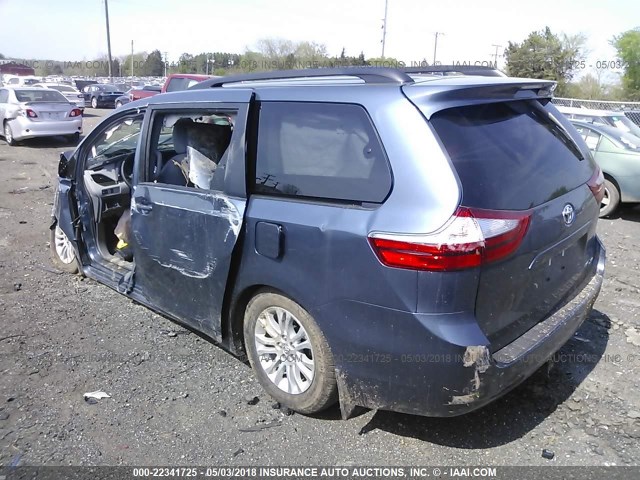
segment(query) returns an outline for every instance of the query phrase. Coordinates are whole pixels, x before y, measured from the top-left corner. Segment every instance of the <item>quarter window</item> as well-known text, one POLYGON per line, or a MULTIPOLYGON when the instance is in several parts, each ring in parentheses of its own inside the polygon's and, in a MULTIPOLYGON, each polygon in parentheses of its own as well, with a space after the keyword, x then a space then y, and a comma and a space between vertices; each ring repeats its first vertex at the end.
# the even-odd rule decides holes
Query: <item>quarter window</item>
POLYGON ((341 200, 347 201, 380 203, 386 198, 391 188, 392 179, 387 159, 379 139, 365 110, 359 105, 345 104, 275 102, 262 103, 260 114, 256 166, 255 192, 259 193, 341 200))

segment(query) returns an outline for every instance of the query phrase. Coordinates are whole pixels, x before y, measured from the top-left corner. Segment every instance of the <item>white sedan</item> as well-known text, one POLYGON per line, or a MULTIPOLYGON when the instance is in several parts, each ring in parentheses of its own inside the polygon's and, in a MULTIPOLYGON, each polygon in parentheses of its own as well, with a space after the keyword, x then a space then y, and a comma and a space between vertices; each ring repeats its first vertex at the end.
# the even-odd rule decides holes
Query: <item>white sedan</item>
POLYGON ((56 83, 38 83, 30 86, 34 87, 47 88, 59 91, 70 103, 74 104, 84 112, 85 106, 85 102, 84 95, 77 89, 71 86, 66 84, 56 83))
POLYGON ((12 146, 18 141, 38 137, 59 136, 65 136, 76 143, 82 132, 82 111, 71 103, 58 91, 49 89, 28 87, 12 88, 0 88, 0 120, 5 141, 12 146))

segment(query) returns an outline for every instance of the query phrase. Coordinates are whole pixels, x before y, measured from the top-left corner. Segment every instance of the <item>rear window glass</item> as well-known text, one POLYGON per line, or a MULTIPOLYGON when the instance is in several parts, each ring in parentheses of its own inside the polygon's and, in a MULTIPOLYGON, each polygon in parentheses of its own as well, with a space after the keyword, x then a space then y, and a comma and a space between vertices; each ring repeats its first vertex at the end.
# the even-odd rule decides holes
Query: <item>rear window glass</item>
POLYGON ((54 90, 46 89, 37 89, 32 90, 15 90, 16 99, 20 102, 59 102, 68 103, 67 99, 60 93, 54 90))
POLYGON ((50 87, 49 88, 62 92, 73 93, 77 91, 73 88, 69 86, 59 85, 55 85, 50 87))
POLYGON ((542 204, 582 185, 590 178, 593 168, 588 158, 580 160, 572 145, 568 146, 566 136, 548 117, 549 111, 560 121, 561 114, 542 106, 536 101, 516 101, 451 108, 437 113, 431 119, 434 128, 448 152, 461 181, 463 193, 462 204, 471 207, 506 210, 523 210, 542 204))
POLYGON ((103 92, 110 93, 119 92, 119 91, 115 86, 109 85, 101 85, 97 87, 97 88, 103 92))
POLYGON ((366 111, 360 105, 320 103, 267 102, 262 104, 259 123, 255 192, 362 202, 382 202, 390 191, 392 180, 386 156, 366 111))
POLYGON ((198 81, 193 79, 177 77, 175 77, 171 79, 170 78, 166 91, 169 92, 185 90, 194 85, 198 83, 198 81))

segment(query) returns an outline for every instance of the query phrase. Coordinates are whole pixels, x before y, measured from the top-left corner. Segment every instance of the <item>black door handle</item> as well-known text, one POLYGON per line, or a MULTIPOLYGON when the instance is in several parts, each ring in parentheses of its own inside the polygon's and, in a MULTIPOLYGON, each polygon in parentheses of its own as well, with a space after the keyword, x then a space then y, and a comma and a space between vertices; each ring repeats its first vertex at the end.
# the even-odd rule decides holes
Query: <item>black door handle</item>
POLYGON ((142 197, 134 197, 134 200, 135 204, 134 209, 138 212, 142 214, 146 214, 152 211, 153 207, 153 206, 146 198, 142 197))

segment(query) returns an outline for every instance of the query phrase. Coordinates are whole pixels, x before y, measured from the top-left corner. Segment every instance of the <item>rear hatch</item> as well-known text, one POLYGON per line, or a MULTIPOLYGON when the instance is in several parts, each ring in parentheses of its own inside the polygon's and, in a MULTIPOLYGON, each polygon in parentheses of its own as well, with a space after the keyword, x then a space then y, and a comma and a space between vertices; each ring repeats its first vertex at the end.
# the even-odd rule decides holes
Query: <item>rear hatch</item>
POLYGON ((477 321, 491 342, 491 350, 495 351, 519 337, 578 292, 591 275, 597 249, 596 228, 598 204, 589 185, 598 169, 585 146, 571 126, 549 102, 548 92, 517 85, 510 89, 488 87, 484 96, 481 87, 474 88, 473 95, 449 93, 443 96, 441 103, 427 95, 413 95, 411 89, 405 87, 405 92, 424 113, 448 155, 458 176, 462 191, 461 206, 480 213, 483 231, 491 231, 493 219, 497 229, 509 221, 520 222, 511 239, 506 237, 505 242, 515 242, 515 249, 505 248, 506 255, 500 255, 500 246, 495 247, 496 257, 480 264, 475 309, 477 321))

